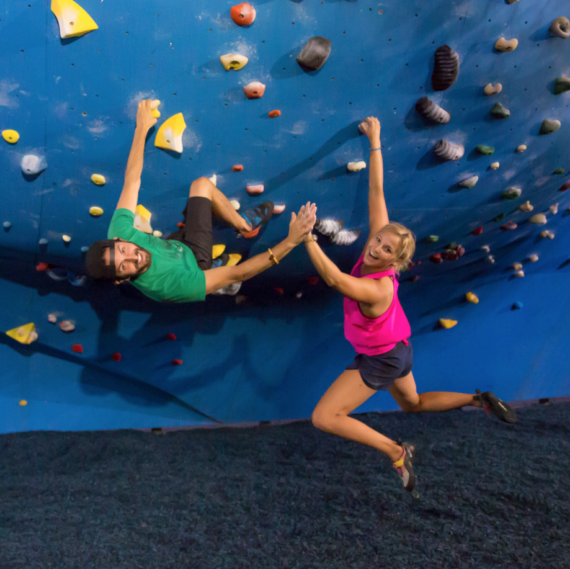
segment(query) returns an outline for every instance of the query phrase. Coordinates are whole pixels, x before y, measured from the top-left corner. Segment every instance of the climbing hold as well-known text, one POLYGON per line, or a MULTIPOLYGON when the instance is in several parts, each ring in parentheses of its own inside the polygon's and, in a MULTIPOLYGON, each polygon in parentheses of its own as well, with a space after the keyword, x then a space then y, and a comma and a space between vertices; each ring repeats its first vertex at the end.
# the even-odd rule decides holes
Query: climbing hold
POLYGON ((470 292, 469 292, 467 293, 466 294, 466 300, 471 303, 475 304, 479 303, 479 298, 474 294, 470 292))
POLYGON ((175 359, 173 360, 172 361, 172 365, 181 365, 183 364, 183 360, 181 359, 175 359))
POLYGON ((495 162, 490 165, 490 167, 491 169, 496 170, 500 167, 500 163, 499 162, 495 162))
POLYGON ((480 177, 476 176, 472 176, 463 180, 458 183, 459 186, 465 188, 473 188, 477 183, 480 177))
POLYGON ((264 185, 260 184, 258 185, 247 185, 246 187, 246 191, 247 191, 249 195, 258 195, 264 192, 264 185))
POLYGON ((180 230, 181 229, 185 227, 185 223, 181 222, 179 222, 178 224, 177 222, 177 226, 180 230))
POLYGON ((76 275, 76 274, 72 272, 68 272, 67 274, 67 278, 70 283, 74 286, 80 287, 85 285, 87 281, 87 275, 76 275))
POLYGON ((566 191, 570 189, 570 181, 569 181, 560 187, 558 191, 562 192, 566 191))
POLYGON ((514 187, 510 187, 502 193, 501 196, 502 199, 507 199, 512 200, 516 199, 521 196, 522 190, 519 188, 514 187))
POLYGON ((560 129, 562 123, 558 120, 553 120, 545 119, 542 124, 539 134, 544 135, 553 133, 560 129))
POLYGON ((350 172, 356 172, 366 168, 366 163, 363 161, 359 161, 357 162, 349 162, 347 165, 347 170, 350 172))
POLYGON ((442 256, 441 258, 441 253, 437 253, 430 256, 430 261, 436 264, 442 263, 443 261, 442 256))
POLYGON ((513 276, 519 278, 521 278, 525 276, 524 271, 522 270, 518 270, 514 272, 513 276))
POLYGON ((459 67, 459 55, 450 47, 444 44, 435 51, 435 59, 434 70, 432 76, 432 86, 435 91, 444 91, 453 85, 458 77, 459 67))
POLYGON ((279 110, 273 110, 269 112, 268 115, 271 118, 275 118, 280 116, 281 115, 281 111, 279 110))
POLYGON ((501 83, 497 83, 496 85, 489 83, 484 89, 484 91, 485 95, 489 96, 497 94, 501 92, 503 87, 501 83))
POLYGON ((439 238, 439 236, 435 235, 429 235, 424 238, 424 242, 429 243, 434 243, 438 242, 439 238))
POLYGON ((244 93, 248 99, 258 99, 262 97, 265 91, 266 85, 260 82, 256 81, 255 82, 251 82, 247 85, 243 87, 244 93))
POLYGON ((300 291, 295 294, 295 296, 298 300, 299 299, 303 296, 303 293, 300 291))
POLYGON ((69 243, 71 241, 71 237, 67 235, 63 234, 65 235, 62 235, 62 239, 65 243, 69 243))
POLYGON ((512 307, 512 310, 521 309, 523 308, 523 303, 519 301, 518 301, 514 303, 512 307))
POLYGON ((312 277, 307 277, 308 284, 312 286, 317 285, 319 280, 319 277, 315 276, 310 276, 312 277))
POLYGON ((505 216, 505 215, 506 214, 502 213, 500 214, 494 218, 493 217, 493 221, 497 222, 502 220, 505 216))
POLYGON ((243 26, 247 26, 252 24, 256 17, 256 12, 255 8, 246 2, 246 3, 239 4, 232 7, 230 13, 232 20, 238 25, 243 26))
POLYGON ((101 216, 104 212, 103 209, 97 206, 94 206, 89 209, 90 216, 91 214, 93 217, 97 217, 101 216))
POLYGON ((552 214, 555 215, 558 213, 558 203, 551 205, 549 208, 552 214))
POLYGON ((19 405, 22 406, 27 406, 27 401, 25 400, 21 400, 20 402, 19 400, 19 405))
POLYGON ((105 185, 106 181, 106 180, 104 176, 99 174, 93 174, 91 177, 91 181, 95 184, 99 186, 105 185))
POLYGON ((186 127, 185 121, 182 113, 178 113, 165 121, 160 127, 155 138, 155 146, 161 148, 175 152, 182 153, 183 150, 182 135, 186 127))
POLYGON ((151 219, 152 215, 142 204, 138 204, 135 210, 135 214, 134 227, 140 231, 149 234, 153 232, 151 225, 151 219))
POLYGON ((327 237, 331 237, 337 233, 343 228, 344 224, 344 220, 321 219, 317 219, 314 227, 318 232, 327 237))
POLYGON ((248 62, 248 58, 242 55, 233 53, 235 54, 227 54, 220 57, 220 60, 223 66, 226 71, 233 70, 239 70, 243 68, 248 62))
POLYGON ((464 155, 465 149, 463 145, 451 143, 444 139, 442 139, 434 146, 433 150, 436 155, 441 158, 445 160, 458 160, 464 155))
POLYGON ((283 212, 286 208, 286 205, 282 204, 279 205, 275 204, 274 206, 273 215, 277 215, 283 213, 283 212))
POLYGON ((442 328, 449 329, 455 326, 458 322, 458 321, 453 320, 449 319, 445 319, 441 318, 443 319, 439 319, 439 323, 442 328))
POLYGON ((497 102, 491 110, 491 114, 496 118, 501 119, 505 119, 509 117, 510 115, 510 111, 497 102))
POLYGON ((160 238, 164 235, 163 234, 162 232, 158 230, 154 230, 152 234, 155 237, 160 238))
POLYGON ((548 238, 552 240, 556 236, 551 232, 546 230, 542 232, 541 232, 540 236, 543 238, 548 238))
POLYGON ((481 226, 472 231, 473 236, 474 235, 478 235, 482 234, 483 230, 483 227, 481 226))
POLYGON ((218 175, 214 174, 209 178, 208 179, 215 185, 213 186, 217 186, 217 176, 218 175))
POLYGON ((122 357, 123 356, 119 353, 114 353, 110 355, 112 360, 117 362, 121 361, 122 357))
POLYGON ((554 95, 558 95, 570 90, 570 78, 564 77, 560 77, 555 80, 554 95))
POLYGON ((454 261, 465 254, 465 249, 461 245, 457 245, 453 246, 453 244, 447 247, 447 248, 441 255, 442 258, 449 261, 454 261))
POLYGON ((177 338, 175 334, 171 333, 168 333, 166 337, 168 341, 169 340, 172 341, 176 341, 177 338))
POLYGON ((563 168, 559 168, 552 173, 555 175, 563 175, 564 173, 565 172, 563 168))
POLYGON ((523 144, 524 145, 519 145, 516 150, 519 153, 521 153, 527 150, 527 146, 523 144))
POLYGON ((8 129, 9 130, 6 130, 2 131, 2 136, 6 142, 7 142, 11 144, 16 144, 18 141, 20 137, 19 133, 17 131, 8 129))
POLYGON ((230 200, 230 204, 233 206, 236 211, 240 209, 240 202, 234 199, 232 200, 230 200))
POLYGON ((570 20, 565 17, 559 17, 553 21, 549 29, 551 33, 563 39, 566 39, 570 37, 570 20))
POLYGON ((244 169, 243 165, 235 165, 232 167, 232 171, 235 172, 240 172, 244 170, 244 169))
POLYGON ((517 228, 519 226, 515 223, 510 221, 500 227, 501 230, 506 231, 513 230, 517 228))
POLYGON ((216 244, 218 245, 213 245, 212 250, 212 259, 216 259, 217 258, 224 252, 226 248, 226 244, 216 244))
POLYGON ((98 29, 98 26, 88 13, 80 6, 72 0, 52 0, 51 9, 58 21, 60 31, 60 35, 62 39, 80 36, 98 29))
POLYGON ((12 224, 10 221, 6 221, 4 222, 3 223, 3 228, 7 230, 11 228, 12 224))
POLYGON ((529 201, 528 201, 523 204, 519 206, 519 210, 523 211, 524 212, 529 212, 533 210, 534 208, 535 207, 531 205, 529 201))
POLYGON ((348 230, 343 229, 331 237, 332 243, 339 245, 349 245, 353 243, 357 240, 360 235, 360 231, 348 230))
POLYGON ((48 317, 48 321, 51 323, 55 324, 57 321, 57 316, 54 314, 49 314, 48 317))
POLYGON ((445 124, 449 123, 451 117, 449 112, 446 111, 427 97, 423 97, 418 100, 415 106, 417 112, 430 120, 441 124, 445 124))
POLYGON ((538 255, 534 254, 532 254, 528 256, 528 260, 531 262, 537 262, 539 259, 538 255))
POLYGON ((297 63, 301 66, 311 70, 317 70, 322 67, 327 60, 331 52, 331 42, 325 38, 320 36, 316 36, 309 39, 304 47, 296 59, 297 63))
POLYGON ((495 50, 503 52, 509 52, 515 50, 518 45, 518 39, 505 40, 505 38, 500 38, 495 45, 495 50))
POLYGON ((485 252, 485 253, 489 253, 490 251, 490 247, 487 245, 485 245, 481 247, 481 250, 485 252))
POLYGON ((34 323, 30 323, 13 329, 6 332, 8 336, 22 344, 30 344, 35 341, 38 337, 35 327, 34 323))
POLYGON ((45 157, 39 157, 35 155, 30 154, 24 156, 21 162, 21 166, 22 170, 25 175, 36 175, 40 173, 48 167, 45 157))
POLYGON ((480 145, 476 146, 476 151, 481 154, 487 156, 491 155, 495 152, 495 148, 491 146, 483 145, 480 145))
POLYGON ((487 258, 488 262, 490 262, 492 264, 496 263, 495 262, 495 260, 493 256, 489 255, 487 258))
POLYGON ((283 288, 279 287, 274 287, 274 289, 273 290, 279 294, 282 295, 284 294, 284 292, 283 288))
POLYGON ((48 270, 54 266, 50 264, 42 262, 37 265, 36 266, 36 271, 40 272, 48 270))
MULTIPOLYGON (((84 246, 82 247, 81 248, 81 253, 86 254, 88 252, 89 248, 88 246, 84 246)), ((41 240, 40 241, 41 243, 41 240)))
POLYGON ((225 266, 235 266, 241 261, 242 257, 242 255, 235 253, 233 253, 228 255, 228 260, 225 266))
POLYGON ((63 332, 68 333, 72 332, 75 330, 75 326, 74 322, 66 320, 61 322, 60 321, 59 326, 60 328, 63 332))
POLYGON ((513 270, 518 271, 516 270, 521 270, 523 266, 522 265, 521 263, 515 262, 512 266, 513 270))
POLYGON ((83 348, 81 344, 75 344, 73 345, 72 346, 72 351, 75 353, 83 353, 83 348))
POLYGON ((247 297, 244 295, 238 295, 235 297, 235 301, 237 305, 242 304, 246 302, 247 301, 247 297))
POLYGON ((529 222, 535 224, 545 224, 547 223, 547 219, 545 215, 546 214, 540 213, 533 215, 529 220, 529 222))
POLYGON ((416 282, 419 278, 419 276, 418 275, 414 275, 409 278, 410 283, 411 282, 416 282))
POLYGON ((508 4, 512 4, 519 1, 520 0, 507 0, 507 2, 508 4))
POLYGON ((48 240, 45 238, 40 238, 38 242, 40 246, 46 246, 48 244, 48 240))

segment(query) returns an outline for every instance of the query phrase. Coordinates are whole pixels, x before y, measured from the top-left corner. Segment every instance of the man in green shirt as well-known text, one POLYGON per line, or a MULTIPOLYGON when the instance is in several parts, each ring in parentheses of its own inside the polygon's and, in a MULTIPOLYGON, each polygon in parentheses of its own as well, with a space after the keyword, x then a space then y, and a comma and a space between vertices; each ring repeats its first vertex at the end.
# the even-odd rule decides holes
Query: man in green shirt
POLYGON ((109 228, 107 239, 93 243, 86 255, 87 272, 94 278, 111 280, 118 284, 127 281, 149 297, 157 301, 182 302, 203 301, 207 295, 249 279, 277 263, 296 246, 310 237, 316 218, 316 205, 308 203, 301 207, 298 215, 292 214, 288 237, 273 248, 238 265, 212 268, 212 214, 230 225, 246 238, 254 238, 263 224, 268 222, 273 212, 273 202, 266 202, 240 215, 211 181, 203 177, 193 181, 185 211, 185 226, 163 240, 138 230, 133 226, 141 181, 145 141, 149 130, 158 121, 151 115, 156 102, 145 100, 139 103, 134 139, 127 165, 124 186, 109 228))

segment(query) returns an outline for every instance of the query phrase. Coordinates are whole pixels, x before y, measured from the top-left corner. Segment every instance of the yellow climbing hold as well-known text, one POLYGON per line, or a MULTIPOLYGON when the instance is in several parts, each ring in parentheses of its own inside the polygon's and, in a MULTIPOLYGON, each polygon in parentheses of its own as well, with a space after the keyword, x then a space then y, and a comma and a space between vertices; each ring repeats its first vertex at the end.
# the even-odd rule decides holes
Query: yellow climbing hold
POLYGON ((446 329, 448 329, 453 327, 459 322, 454 320, 448 319, 440 319, 439 322, 440 326, 446 329))
POLYGON ((136 206, 135 215, 134 227, 141 231, 149 234, 153 233, 152 227, 150 222, 152 214, 143 206, 140 204, 136 206))
POLYGON ((35 328, 34 322, 28 324, 24 325, 6 332, 6 336, 7 335, 22 344, 30 344, 39 338, 35 328))
POLYGON ((67 235, 62 235, 62 238, 64 242, 69 243, 71 241, 71 237, 67 235))
POLYGON ((248 58, 242 55, 233 53, 235 54, 227 54, 220 57, 220 60, 225 70, 228 71, 231 69, 235 70, 239 70, 243 68, 248 62, 248 58))
POLYGON ((27 401, 25 400, 21 400, 19 403, 20 406, 25 406, 27 405, 27 401))
POLYGON ((89 209, 90 216, 91 214, 93 217, 97 217, 101 216, 104 212, 103 209, 97 206, 94 206, 89 209))
POLYGON ((98 26, 88 13, 80 6, 72 0, 52 0, 51 9, 58 21, 59 25, 61 38, 68 38, 80 36, 98 29, 98 26))
POLYGON ((153 100, 151 103, 151 109, 152 109, 151 113, 154 118, 160 118, 161 114, 159 110, 156 108, 161 104, 161 100, 153 100))
POLYGON ((470 292, 469 291, 466 295, 466 300, 471 303, 475 304, 479 303, 479 301, 478 297, 474 294, 470 292))
POLYGON ((2 136, 7 143, 13 144, 17 143, 20 137, 19 133, 17 131, 8 129, 9 130, 6 130, 2 131, 2 136))
POLYGON ((212 258, 215 259, 219 257, 224 252, 226 248, 226 244, 216 244, 218 245, 213 245, 212 252, 212 258))
POLYGON ((99 186, 105 185, 106 181, 106 180, 104 176, 99 174, 93 174, 91 177, 91 181, 95 184, 99 186))
POLYGON ((242 258, 242 255, 238 254, 229 254, 229 259, 227 265, 228 266, 234 266, 238 264, 242 258))
POLYGON ((161 148, 181 153, 183 152, 182 135, 186 127, 186 125, 182 113, 178 113, 165 121, 158 130, 155 140, 155 146, 161 148))

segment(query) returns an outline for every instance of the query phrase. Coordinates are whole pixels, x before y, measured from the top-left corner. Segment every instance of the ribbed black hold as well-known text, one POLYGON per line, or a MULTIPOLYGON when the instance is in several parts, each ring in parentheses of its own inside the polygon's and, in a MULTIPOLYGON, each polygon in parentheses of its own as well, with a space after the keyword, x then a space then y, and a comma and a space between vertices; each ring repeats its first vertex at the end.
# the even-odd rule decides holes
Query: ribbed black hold
POLYGON ((463 157, 465 150, 464 146, 459 144, 450 143, 448 140, 442 139, 435 145, 433 149, 435 154, 441 158, 445 160, 458 160, 463 157))
POLYGON ((309 39, 307 43, 296 59, 299 64, 303 67, 312 70, 317 70, 324 65, 330 54, 331 50, 331 42, 323 37, 317 36, 309 39))
POLYGON ((435 55, 435 63, 432 78, 432 86, 435 91, 442 91, 447 89, 452 86, 458 77, 459 67, 459 56, 453 49, 446 45, 443 45, 436 50, 435 55))
POLYGON ((450 120, 450 113, 446 111, 427 97, 423 97, 418 100, 415 107, 417 112, 429 119, 440 124, 447 124, 450 120))

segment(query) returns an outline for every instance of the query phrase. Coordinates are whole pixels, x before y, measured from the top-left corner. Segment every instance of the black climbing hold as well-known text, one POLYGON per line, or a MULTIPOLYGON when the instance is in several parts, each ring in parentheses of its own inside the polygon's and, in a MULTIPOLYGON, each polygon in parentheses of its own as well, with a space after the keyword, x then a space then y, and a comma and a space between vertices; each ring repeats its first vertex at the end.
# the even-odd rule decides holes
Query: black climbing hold
POLYGON ((458 160, 464 155, 465 149, 463 145, 451 143, 444 139, 442 139, 435 145, 433 149, 435 154, 441 158, 445 160, 458 160))
POLYGON ((453 49, 446 45, 444 45, 437 49, 435 53, 435 63, 432 78, 432 86, 435 91, 442 91, 447 89, 452 86, 458 77, 459 67, 459 56, 453 49))
POLYGON ((321 68, 327 60, 331 51, 331 42, 323 37, 317 36, 309 39, 307 43, 296 59, 301 66, 311 70, 317 70, 321 68))
POLYGON ((423 97, 417 101, 415 108, 417 112, 429 119, 440 124, 447 124, 450 120, 450 113, 446 111, 427 97, 423 97))

